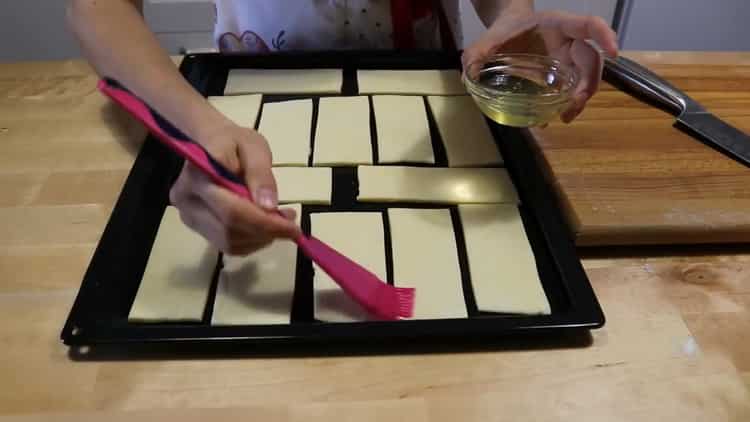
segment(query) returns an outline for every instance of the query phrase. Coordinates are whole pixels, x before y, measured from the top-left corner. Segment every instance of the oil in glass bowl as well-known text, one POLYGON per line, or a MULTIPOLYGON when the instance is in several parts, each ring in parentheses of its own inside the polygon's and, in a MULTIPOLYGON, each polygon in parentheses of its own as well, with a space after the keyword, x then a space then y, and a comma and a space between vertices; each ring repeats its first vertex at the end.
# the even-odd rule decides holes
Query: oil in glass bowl
POLYGON ((577 82, 577 77, 571 69, 551 57, 523 54, 499 55, 491 57, 485 61, 469 65, 464 75, 464 83, 480 109, 489 118, 501 124, 516 127, 530 127, 544 124, 556 118, 569 106, 572 92, 577 82))

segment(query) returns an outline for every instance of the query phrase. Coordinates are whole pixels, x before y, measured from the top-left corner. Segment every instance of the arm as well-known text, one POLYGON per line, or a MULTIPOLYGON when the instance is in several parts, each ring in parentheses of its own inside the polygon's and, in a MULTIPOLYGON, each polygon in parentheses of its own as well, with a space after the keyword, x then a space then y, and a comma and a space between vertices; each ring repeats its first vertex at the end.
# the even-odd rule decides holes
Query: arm
POLYGON ((285 219, 272 212, 277 206, 276 186, 271 169, 271 155, 266 140, 255 131, 237 126, 210 105, 183 77, 146 25, 141 14, 142 0, 69 0, 67 17, 69 24, 79 41, 84 53, 99 74, 117 79, 192 138, 204 145, 209 152, 232 171, 243 175, 255 201, 251 203, 214 184, 196 168, 186 163, 170 191, 170 202, 179 209, 181 218, 185 224, 201 234, 224 252, 235 254, 246 254, 263 247, 278 237, 294 238, 299 232, 290 214, 285 219))
POLYGON ((534 9, 534 0, 471 0, 474 7, 478 15, 485 26, 489 27, 502 15, 521 15, 533 13, 534 9))
POLYGON ((99 75, 111 77, 117 79, 192 137, 200 141, 207 138, 207 134, 229 124, 226 118, 207 103, 183 78, 152 32, 147 27, 142 17, 142 0, 71 0, 68 5, 68 24, 79 41, 85 55, 99 75))

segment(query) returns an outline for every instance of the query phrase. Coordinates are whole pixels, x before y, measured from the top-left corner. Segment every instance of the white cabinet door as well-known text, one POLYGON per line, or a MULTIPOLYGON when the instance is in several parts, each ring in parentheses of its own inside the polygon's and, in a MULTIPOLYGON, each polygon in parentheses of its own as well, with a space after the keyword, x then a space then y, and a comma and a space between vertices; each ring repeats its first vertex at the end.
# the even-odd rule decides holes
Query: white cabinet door
POLYGON ((209 0, 145 0, 144 5, 144 13, 147 24, 155 32, 163 47, 172 54, 183 53, 187 51, 202 51, 214 49, 213 32, 215 17, 215 10, 213 1, 209 0))
POLYGON ((148 25, 156 32, 212 32, 215 19, 215 8, 212 0, 146 0, 144 3, 144 12, 148 25))

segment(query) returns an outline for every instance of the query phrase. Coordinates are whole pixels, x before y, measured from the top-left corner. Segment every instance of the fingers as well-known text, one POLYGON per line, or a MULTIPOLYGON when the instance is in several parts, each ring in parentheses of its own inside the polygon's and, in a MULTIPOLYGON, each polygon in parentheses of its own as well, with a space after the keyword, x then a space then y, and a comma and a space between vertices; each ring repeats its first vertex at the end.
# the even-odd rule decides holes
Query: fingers
POLYGON ((279 209, 280 214, 281 213, 283 217, 291 221, 296 221, 297 215, 296 211, 292 209, 287 209, 283 208, 285 209, 279 209))
POLYGON ((233 230, 251 236, 265 236, 287 238, 294 238, 300 234, 300 228, 287 218, 274 212, 269 212, 227 190, 216 185, 206 178, 205 183, 197 184, 194 189, 197 195, 201 197, 223 225, 227 226, 229 230, 233 230))
POLYGON ((189 227, 203 236, 224 253, 235 255, 245 255, 256 251, 266 246, 271 243, 273 239, 269 237, 250 236, 247 232, 239 232, 223 225, 215 215, 211 212, 206 203, 196 196, 192 196, 182 203, 179 209, 181 219, 185 225, 189 227))
POLYGON ((186 164, 180 176, 170 191, 170 201, 179 211, 181 219, 184 224, 201 235, 223 252, 235 255, 242 255, 253 252, 267 245, 274 239, 270 236, 260 235, 253 231, 252 227, 235 225, 231 226, 225 225, 214 213, 209 205, 193 188, 208 181, 202 180, 197 176, 203 175, 191 165, 186 164))
POLYGON ((596 42, 608 56, 613 57, 617 56, 618 52, 617 41, 617 36, 613 29, 601 17, 595 16, 583 16, 562 12, 548 12, 543 15, 542 21, 544 26, 553 27, 557 28, 563 35, 574 40, 583 40, 590 39, 596 42))
POLYGON ((300 234, 300 230, 294 222, 294 212, 286 209, 283 216, 263 210, 249 201, 240 197, 233 193, 216 185, 199 170, 187 163, 170 192, 170 202, 179 209, 181 217, 186 225, 199 233, 224 252, 236 255, 246 254, 264 247, 276 238, 295 238, 300 234))
POLYGON ((466 49, 462 55, 461 59, 462 61, 462 66, 465 70, 472 64, 480 61, 492 55, 494 51, 491 44, 487 42, 481 40, 476 42, 466 49))
POLYGON ((238 154, 241 164, 246 182, 254 200, 260 207, 270 211, 276 209, 278 205, 278 200, 276 184, 271 170, 272 166, 272 159, 270 150, 266 141, 261 135, 256 132, 252 132, 251 136, 238 143, 238 154))
POLYGON ((575 119, 582 111, 587 101, 597 92, 602 73, 603 61, 599 53, 583 40, 576 40, 571 44, 570 51, 570 55, 572 62, 575 67, 580 79, 573 93, 571 105, 562 113, 561 118, 563 122, 568 123, 575 119))
POLYGON ((301 235, 301 229, 296 225, 294 212, 287 210, 280 213, 276 211, 277 203, 276 185, 271 170, 271 154, 265 139, 254 131, 229 125, 213 135, 206 146, 214 157, 238 174, 242 174, 253 196, 254 201, 249 201, 217 185, 199 169, 187 163, 170 191, 170 200, 179 210, 184 222, 223 251, 235 255, 247 254, 265 246, 277 238, 295 238, 301 235))

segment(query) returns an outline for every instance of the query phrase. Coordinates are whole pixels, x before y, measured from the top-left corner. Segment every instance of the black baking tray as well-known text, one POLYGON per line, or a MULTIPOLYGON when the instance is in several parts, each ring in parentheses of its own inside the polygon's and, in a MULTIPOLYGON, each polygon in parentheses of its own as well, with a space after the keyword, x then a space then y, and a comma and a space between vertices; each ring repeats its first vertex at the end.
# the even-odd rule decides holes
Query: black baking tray
MULTIPOLYGON (((450 209, 456 233, 468 318, 383 322, 324 323, 313 319, 312 298, 312 264, 299 252, 291 324, 258 326, 210 326, 219 262, 202 321, 195 323, 130 323, 127 318, 147 262, 151 247, 168 200, 168 192, 182 165, 182 160, 150 136, 146 139, 131 170, 90 263, 61 335, 63 342, 69 346, 132 345, 143 343, 179 343, 185 346, 298 343, 333 345, 407 339, 416 342, 450 339, 453 344, 502 339, 509 335, 536 334, 543 338, 565 333, 578 334, 604 325, 604 315, 580 262, 571 236, 552 189, 546 182, 526 132, 502 126, 488 120, 522 204, 519 208, 535 256, 540 277, 552 310, 551 315, 537 316, 486 313, 477 311, 467 268, 465 246, 456 207, 419 204, 361 204, 356 202, 356 168, 334 168, 333 202, 331 206, 303 206, 302 229, 309 232, 311 212, 342 211, 383 211, 386 237, 388 282, 393 283, 386 207, 422 207, 450 209)), ((357 95, 356 69, 460 69, 460 56, 456 53, 434 52, 403 53, 402 52, 352 52, 284 54, 268 56, 231 56, 215 54, 187 55, 180 67, 182 74, 203 95, 222 95, 229 68, 342 68, 344 76, 342 95, 357 95)), ((433 119, 427 107, 437 166, 446 165, 445 152, 433 119)), ((294 98, 314 98, 313 128, 317 117, 317 95, 265 95, 263 103, 294 98)), ((373 144, 377 141, 373 129, 373 144)), ((502 249, 491 253, 503 254, 502 249)))

